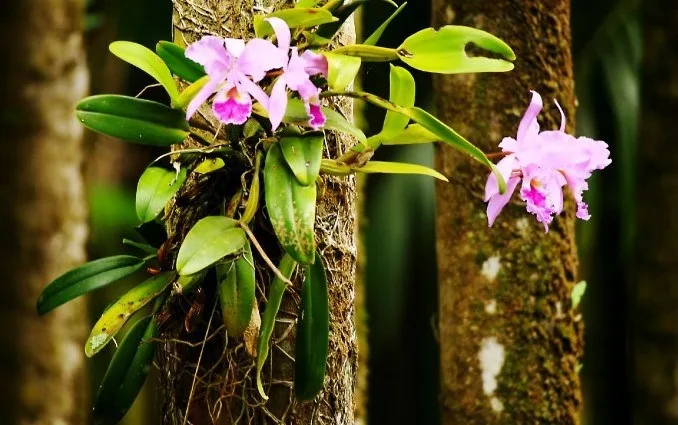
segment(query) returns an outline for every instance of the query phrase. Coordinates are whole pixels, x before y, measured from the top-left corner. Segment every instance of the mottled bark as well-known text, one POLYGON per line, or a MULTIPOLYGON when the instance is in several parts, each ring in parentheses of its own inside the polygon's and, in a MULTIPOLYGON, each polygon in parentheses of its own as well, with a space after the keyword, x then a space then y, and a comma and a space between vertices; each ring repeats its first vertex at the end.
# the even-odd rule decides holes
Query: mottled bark
MULTIPOLYGON (((581 406, 580 383, 576 370, 583 351, 581 322, 571 307, 570 296, 577 268, 574 238, 574 210, 571 202, 566 203, 565 213, 555 219, 548 234, 516 197, 503 211, 492 228, 488 229, 483 196, 488 170, 444 145, 438 152, 438 165, 453 182, 438 185, 437 206, 437 232, 440 294, 441 394, 443 424, 471 424, 578 424, 581 406)), ((498 151, 498 144, 504 136, 515 137, 519 121, 530 98, 530 89, 539 91, 546 102, 540 121, 543 129, 557 129, 561 118, 551 99, 559 100, 568 118, 568 131, 573 131, 574 111, 573 77, 570 47, 569 0, 506 0, 436 0, 434 4, 435 25, 457 24, 473 26, 493 33, 511 45, 517 56, 515 71, 503 74, 483 74, 443 77, 435 80, 439 116, 486 152, 498 151)))
POLYGON ((36 298, 46 283, 84 260, 84 246, 87 233, 83 198, 81 142, 82 128, 74 116, 74 104, 86 93, 88 81, 82 46, 83 2, 78 0, 24 0, 5 3, 0 18, 1 55, 3 59, 0 75, 0 123, 3 138, 0 173, 0 230, 3 246, 0 262, 3 278, 0 288, 0 379, 0 408, 3 413, 3 423, 26 425, 74 425, 87 423, 87 395, 82 345, 86 330, 86 309, 83 301, 75 301, 44 317, 38 317, 35 308, 36 298))
POLYGON ((678 239, 677 200, 675 194, 678 189, 678 150, 675 145, 676 115, 678 108, 678 54, 675 49, 678 38, 678 9, 674 2, 665 0, 643 1, 644 58, 642 63, 641 118, 638 159, 637 185, 640 189, 637 194, 636 247, 633 255, 635 271, 631 289, 632 309, 632 343, 634 424, 645 425, 674 424, 678 422, 678 239))
MULTIPOLYGON (((198 368, 200 379, 193 383, 200 347, 192 349, 170 342, 164 344, 162 358, 163 384, 167 393, 164 399, 164 424, 184 424, 186 409, 190 398, 190 408, 187 420, 194 424, 267 423, 306 424, 352 424, 354 416, 353 393, 355 387, 357 358, 354 319, 354 281, 356 254, 355 231, 355 178, 324 177, 317 205, 316 240, 328 273, 330 305, 330 332, 329 355, 324 389, 313 402, 297 402, 292 395, 294 343, 300 279, 294 279, 295 288, 284 298, 273 339, 274 343, 263 376, 271 399, 265 405, 256 393, 254 382, 254 359, 244 351, 241 341, 230 339, 226 347, 215 338, 206 346, 198 368)), ((253 37, 253 16, 292 6, 291 2, 267 0, 240 0, 226 1, 204 0, 175 0, 174 5, 174 26, 175 42, 187 44, 206 34, 248 39, 253 37)), ((214 212, 223 197, 227 197, 241 186, 240 174, 225 182, 190 180, 178 197, 200 188, 202 195, 187 207, 176 204, 168 210, 170 238, 177 244, 197 218, 214 212)), ((251 226, 270 257, 275 261, 282 255, 262 211, 251 226)), ((264 296, 268 293, 271 274, 261 260, 256 257, 260 295, 260 311, 265 308, 264 296)), ((329 133, 325 154, 334 157, 343 153, 354 141, 329 133)), ((192 335, 204 336, 214 299, 208 289, 205 320, 192 335)), ((334 105, 350 118, 352 102, 343 100, 334 105)), ((349 23, 340 39, 341 44, 353 38, 353 28, 349 23)), ((216 130, 218 126, 208 112, 201 116, 216 130)), ((238 146, 251 159, 253 147, 242 144, 238 146)), ((178 331, 178 336, 183 339, 196 338, 178 331)), ((217 313, 214 320, 221 321, 217 313)))

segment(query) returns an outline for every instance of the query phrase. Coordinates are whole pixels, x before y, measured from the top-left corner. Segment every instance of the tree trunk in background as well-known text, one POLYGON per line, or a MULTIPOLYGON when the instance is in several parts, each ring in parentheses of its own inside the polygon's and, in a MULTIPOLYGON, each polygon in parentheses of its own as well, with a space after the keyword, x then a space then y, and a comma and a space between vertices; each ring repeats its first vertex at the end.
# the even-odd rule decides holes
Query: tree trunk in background
MULTIPOLYGON (((548 234, 516 198, 504 209, 493 227, 488 229, 483 198, 487 170, 455 150, 442 146, 438 153, 438 167, 454 181, 438 186, 437 210, 438 258, 440 294, 441 393, 443 425, 578 424, 582 405, 577 367, 583 351, 581 323, 572 309, 570 296, 577 270, 574 234, 574 207, 569 199, 563 214, 556 218, 548 234)), ((483 74, 443 77, 436 80, 439 116, 486 152, 496 152, 503 136, 515 137, 519 122, 530 99, 530 89, 540 92, 546 102, 541 122, 542 129, 558 129, 560 116, 551 99, 556 98, 565 110, 569 131, 573 130, 574 112, 573 77, 570 45, 569 0, 435 0, 433 17, 437 26, 451 23, 476 27, 491 32, 507 42, 517 54, 515 71, 502 74, 483 74)))
MULTIPOLYGON (((267 364, 273 367, 262 375, 271 398, 265 405, 255 391, 253 361, 238 341, 230 341, 225 350, 222 342, 206 344, 199 368, 201 378, 194 389, 193 379, 200 350, 169 342, 163 345, 161 354, 163 387, 166 392, 163 406, 164 424, 223 424, 240 423, 257 424, 274 423, 297 424, 354 424, 353 394, 355 385, 357 357, 354 318, 354 280, 356 257, 355 226, 355 178, 324 177, 324 191, 319 191, 316 222, 316 241, 328 274, 330 325, 329 355, 324 388, 314 402, 297 402, 292 395, 294 363, 282 350, 293 358, 297 304, 288 292, 282 304, 267 364)), ((293 6, 293 2, 241 0, 224 1, 202 0, 175 0, 174 5, 174 39, 178 44, 188 44, 206 34, 249 39, 253 37, 253 16, 293 6)), ((183 209, 175 205, 169 212, 169 237, 179 240, 197 219, 215 210, 206 200, 183 209)), ((328 133, 326 152, 335 157, 353 144, 353 140, 328 133)), ((280 256, 272 255, 279 249, 269 230, 255 225, 254 231, 274 261, 280 256)), ((262 269, 258 275, 259 288, 267 295, 269 286, 268 271, 262 269)), ((339 39, 342 44, 353 40, 355 31, 350 20, 339 39)), ((346 116, 351 117, 352 101, 342 100, 334 105, 346 116)), ((178 196, 195 188, 196 183, 212 191, 211 196, 224 196, 190 179, 178 196)), ((192 334, 199 335, 201 342, 209 327, 206 319, 192 334)), ((208 319, 214 302, 208 293, 205 311, 208 319)), ((230 189, 238 189, 241 185, 239 177, 230 182, 230 189)), ((300 279, 295 279, 295 289, 300 290, 300 279)), ((178 338, 191 338, 178 331, 178 338)), ((211 124, 216 131, 218 122, 211 124)))
POLYGON ((676 424, 678 420, 678 240, 678 222, 677 218, 678 200, 675 195, 678 190, 678 150, 675 143, 676 115, 678 108, 678 74, 678 53, 674 50, 678 39, 678 9, 672 0, 643 1, 643 46, 640 139, 638 157, 637 190, 637 241, 634 255, 635 273, 631 290, 632 310, 631 331, 633 372, 634 380, 632 397, 634 404, 634 424, 643 425, 676 424))
POLYGON ((86 332, 86 308, 82 300, 69 303, 45 317, 38 317, 34 307, 38 295, 45 284, 85 259, 84 246, 87 233, 83 198, 81 142, 82 128, 74 116, 75 102, 85 95, 88 82, 82 46, 83 1, 74 0, 23 0, 5 3, 0 19, 3 64, 0 76, 0 125, 2 129, 2 166, 0 170, 0 234, 4 243, 0 263, 3 279, 0 289, 0 321, 3 325, 0 335, 0 403, 4 423, 26 425, 75 425, 88 423, 88 402, 82 345, 86 332))

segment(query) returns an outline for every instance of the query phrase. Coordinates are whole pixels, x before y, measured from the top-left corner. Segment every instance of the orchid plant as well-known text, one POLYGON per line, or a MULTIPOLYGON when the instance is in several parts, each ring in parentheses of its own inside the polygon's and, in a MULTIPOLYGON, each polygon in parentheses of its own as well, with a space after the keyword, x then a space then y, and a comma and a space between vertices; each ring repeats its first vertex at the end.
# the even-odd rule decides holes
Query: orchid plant
POLYGON ((373 161, 370 156, 382 145, 441 142, 451 145, 486 167, 489 173, 485 195, 490 226, 521 182, 520 197, 545 228, 563 208, 563 186, 569 186, 578 204, 577 217, 589 218, 582 195, 591 172, 610 163, 606 143, 566 135, 563 123, 558 131, 540 131, 536 120, 542 101, 536 92, 514 138, 505 138, 500 145, 503 157, 495 167, 486 154, 438 119, 415 105, 415 81, 406 67, 391 65, 389 100, 350 89, 362 63, 374 61, 402 62, 415 69, 435 73, 505 72, 513 68, 514 51, 500 39, 479 29, 453 25, 416 32, 395 49, 375 45, 391 20, 405 8, 403 3, 364 43, 336 46, 334 39, 343 22, 366 1, 330 0, 319 6, 320 1, 300 0, 294 8, 254 17, 255 38, 245 40, 207 35, 186 46, 168 42, 158 42, 155 53, 140 45, 123 41, 111 43, 110 52, 151 75, 167 92, 171 105, 120 95, 94 95, 79 102, 76 116, 89 129, 135 143, 171 147, 172 151, 157 158, 140 177, 135 204, 145 242, 122 241, 142 255, 121 255, 95 260, 62 275, 45 288, 36 305, 42 315, 71 300, 145 269, 148 278, 108 307, 93 328, 84 348, 89 357, 101 351, 132 316, 154 301, 153 313, 136 321, 118 347, 96 398, 94 413, 98 423, 115 424, 124 416, 141 388, 155 353, 155 339, 174 299, 208 288, 216 288, 228 339, 245 341, 256 369, 256 385, 261 401, 268 399, 262 373, 271 346, 270 339, 281 300, 297 267, 304 277, 297 330, 295 394, 299 400, 311 400, 323 387, 329 328, 327 279, 321 256, 317 255, 314 234, 317 188, 325 179, 357 173, 404 173, 423 174, 447 181, 438 171, 416 164, 373 161), (244 185, 224 194, 208 194, 222 200, 193 220, 185 232, 168 229, 172 210, 198 199, 201 186, 187 182, 216 181, 234 177, 244 185), (368 137, 331 106, 332 98, 344 96, 362 100, 386 109, 382 131, 368 137), (333 132, 343 133, 356 141, 350 150, 337 158, 325 157, 325 136, 333 132), (268 253, 256 239, 256 227, 273 228, 280 250, 268 253), (256 278, 257 267, 268 267, 272 281, 258 283, 266 292, 263 315, 259 315, 256 278), (495 58, 466 55, 465 48, 469 42, 494 54, 495 58), (154 226, 173 236, 154 239, 147 230, 154 226), (262 214, 261 192, 267 214, 262 214))

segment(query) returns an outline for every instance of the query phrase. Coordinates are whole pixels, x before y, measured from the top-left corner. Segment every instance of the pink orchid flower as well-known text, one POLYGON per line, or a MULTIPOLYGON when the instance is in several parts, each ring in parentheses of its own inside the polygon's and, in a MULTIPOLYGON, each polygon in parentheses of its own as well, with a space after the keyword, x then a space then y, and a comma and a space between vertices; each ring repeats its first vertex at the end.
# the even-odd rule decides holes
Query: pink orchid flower
POLYGON ((561 214, 563 207, 563 187, 568 186, 577 204, 577 217, 587 221, 590 217, 587 204, 583 200, 583 192, 588 189, 587 180, 595 169, 602 169, 610 164, 608 145, 604 142, 582 137, 577 138, 565 133, 565 116, 559 104, 555 102, 561 114, 561 125, 558 131, 540 131, 537 118, 543 106, 541 96, 533 91, 532 99, 519 125, 516 139, 505 137, 499 145, 506 156, 497 163, 497 168, 508 184, 505 194, 500 194, 497 179, 493 173, 489 175, 485 190, 485 200, 488 204, 487 209, 488 225, 492 226, 497 216, 509 201, 514 191, 522 181, 519 193, 522 200, 526 202, 526 210, 535 215, 538 221, 543 223, 546 232, 555 215, 561 214))
POLYGON ((246 43, 242 40, 212 36, 206 36, 188 46, 185 53, 186 57, 204 66, 209 79, 207 83, 196 95, 188 105, 186 116, 188 120, 210 96, 216 92, 213 104, 213 112, 220 121, 227 124, 244 124, 251 114, 253 97, 267 109, 269 100, 266 93, 256 83, 262 80, 269 70, 280 68, 287 62, 287 55, 283 55, 279 49, 269 41, 261 39, 253 39, 246 43))
POLYGON ((291 33, 288 26, 282 19, 273 17, 266 19, 273 28, 277 38, 278 48, 286 57, 290 51, 289 60, 282 67, 282 74, 275 83, 271 91, 268 111, 273 131, 281 124, 288 103, 287 88, 297 92, 303 101, 309 118, 309 126, 316 130, 325 124, 325 117, 321 110, 319 97, 320 89, 314 85, 310 78, 313 75, 320 74, 327 76, 328 65, 325 57, 308 50, 300 55, 296 47, 290 48, 291 33))

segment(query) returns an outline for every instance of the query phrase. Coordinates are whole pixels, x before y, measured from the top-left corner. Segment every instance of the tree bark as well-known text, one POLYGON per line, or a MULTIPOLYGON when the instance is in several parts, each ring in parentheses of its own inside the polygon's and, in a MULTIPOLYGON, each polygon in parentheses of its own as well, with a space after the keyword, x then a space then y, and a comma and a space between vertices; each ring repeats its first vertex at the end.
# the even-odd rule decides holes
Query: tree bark
MULTIPOLYGON (((311 402, 298 402, 293 397, 294 350, 295 326, 300 279, 294 279, 295 286, 283 301, 274 333, 271 350, 264 375, 270 398, 265 404, 257 394, 255 384, 254 359, 243 350, 242 341, 218 342, 215 337, 204 348, 204 354, 200 356, 201 346, 194 349, 168 341, 163 346, 161 357, 162 382, 166 391, 163 409, 165 424, 229 424, 233 423, 338 424, 354 424, 353 392, 355 388, 357 356, 354 320, 354 280, 356 257, 355 226, 355 178, 324 177, 317 204, 316 241, 328 274, 330 317, 329 355, 324 390, 311 402), (193 379, 197 369, 201 380, 193 379)), ((253 38, 253 16, 292 6, 292 2, 268 0, 239 0, 225 1, 203 0, 175 0, 173 18, 175 43, 188 44, 207 34, 246 39, 253 38)), ((169 211, 169 239, 179 241, 196 220, 214 210, 215 205, 223 201, 224 193, 232 193, 241 186, 239 175, 221 188, 189 180, 179 195, 201 188, 205 201, 187 208, 175 204, 169 211)), ((269 255, 275 262, 281 253, 260 212, 252 228, 269 255)), ((328 132, 326 153, 334 157, 343 153, 355 141, 328 132)), ((263 311, 271 277, 268 270, 258 264, 259 306, 263 311)), ((351 117, 352 101, 342 100, 333 105, 345 115, 351 117)), ((350 42, 355 34, 350 21, 339 38, 340 43, 350 42)), ((208 319, 193 333, 203 338, 209 331, 208 319)), ((210 312, 214 301, 212 295, 207 293, 206 312, 210 312)), ((179 330, 173 336, 188 340, 194 337, 179 330)), ((245 155, 252 155, 249 147, 243 147, 245 155)), ((212 120, 214 131, 220 126, 212 120)), ((211 114, 202 114, 208 122, 211 114)), ((221 320, 216 313, 214 321, 221 320)))
MULTIPOLYGON (((438 184, 437 209, 438 266, 439 270, 442 415, 444 424, 578 424, 582 404, 577 369, 583 350, 581 321, 571 307, 570 297, 577 269, 574 235, 574 207, 569 199, 562 215, 556 218, 548 233, 524 208, 517 197, 505 208, 492 228, 488 229, 483 196, 487 170, 444 145, 438 152, 438 167, 452 179, 452 184, 438 184)), ((439 116, 486 152, 497 152, 499 143, 504 136, 515 137, 519 122, 530 99, 530 89, 540 92, 545 100, 545 109, 540 118, 542 129, 558 129, 560 116, 551 99, 558 99, 568 118, 568 131, 574 130, 574 103, 569 14, 570 4, 568 0, 457 0, 435 0, 433 15, 437 25, 454 24, 473 26, 493 33, 507 42, 516 52, 515 71, 503 74, 483 74, 440 77, 435 83, 439 116)))
POLYGON ((0 261, 4 281, 0 288, 0 320, 4 325, 0 333, 0 379, 3 383, 0 398, 4 423, 27 425, 74 425, 87 423, 88 404, 82 345, 87 330, 85 303, 81 300, 70 303, 44 317, 38 317, 35 308, 36 299, 46 283, 84 260, 84 248, 87 232, 81 168, 82 164, 81 145, 82 128, 73 115, 75 104, 87 91, 88 80, 82 45, 83 2, 76 0, 23 0, 5 3, 0 21, 3 64, 1 74, 0 122, 3 134, 0 174, 0 231, 4 244, 0 261))
POLYGON ((678 63, 678 55, 673 47, 678 41, 678 33, 674 30, 678 24, 678 10, 674 2, 657 0, 643 2, 643 46, 640 136, 637 179, 637 200, 636 241, 634 257, 635 274, 631 284, 632 315, 631 326, 632 360, 634 379, 632 396, 634 415, 634 424, 649 425, 675 424, 678 420, 678 303, 678 223, 675 214, 678 203, 674 195, 678 187, 678 153, 673 136, 676 130, 675 113, 678 107, 678 76, 674 73, 678 63))

